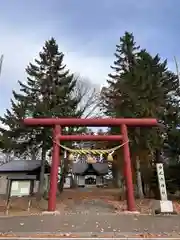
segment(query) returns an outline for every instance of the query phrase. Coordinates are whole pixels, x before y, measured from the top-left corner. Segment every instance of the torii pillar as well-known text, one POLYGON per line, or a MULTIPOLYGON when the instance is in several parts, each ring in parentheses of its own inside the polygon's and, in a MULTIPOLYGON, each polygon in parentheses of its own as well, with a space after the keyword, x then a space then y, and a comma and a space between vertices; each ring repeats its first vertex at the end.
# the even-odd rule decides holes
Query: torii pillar
POLYGON ((124 145, 123 144, 124 162, 124 171, 126 183, 127 195, 127 205, 128 211, 136 211, 136 207, 135 202, 133 186, 131 164, 128 134, 127 127, 129 126, 133 127, 150 126, 158 126, 158 122, 156 119, 148 118, 144 119, 124 118, 106 118, 102 119, 98 118, 92 119, 87 119, 65 118, 28 118, 23 120, 26 125, 37 126, 49 126, 53 127, 53 143, 52 162, 50 178, 50 186, 48 206, 48 211, 56 211, 56 197, 58 177, 58 169, 60 162, 60 141, 102 141, 121 141, 124 145), (119 126, 121 129, 121 135, 86 135, 61 135, 61 128, 66 126, 119 126))

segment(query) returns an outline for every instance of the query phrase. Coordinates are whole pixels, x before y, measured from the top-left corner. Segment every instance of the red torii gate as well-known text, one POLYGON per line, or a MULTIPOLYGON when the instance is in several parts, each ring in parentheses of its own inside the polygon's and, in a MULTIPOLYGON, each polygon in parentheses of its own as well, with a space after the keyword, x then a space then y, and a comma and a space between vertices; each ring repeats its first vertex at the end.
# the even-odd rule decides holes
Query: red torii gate
POLYGON ((98 118, 90 119, 63 118, 28 118, 24 120, 24 124, 34 126, 53 126, 53 141, 52 164, 50 176, 50 185, 48 205, 48 211, 55 211, 56 207, 56 196, 58 177, 58 169, 60 162, 60 141, 102 141, 120 141, 125 144, 123 146, 124 160, 124 171, 126 183, 127 195, 127 203, 128 211, 136 211, 135 201, 134 196, 132 176, 131 165, 130 153, 128 139, 128 135, 127 126, 158 126, 158 122, 156 119, 148 118, 141 119, 127 118, 106 118, 102 119, 98 118), (120 126, 121 130, 121 135, 108 135, 110 136, 104 135, 61 135, 61 128, 66 126, 120 126))

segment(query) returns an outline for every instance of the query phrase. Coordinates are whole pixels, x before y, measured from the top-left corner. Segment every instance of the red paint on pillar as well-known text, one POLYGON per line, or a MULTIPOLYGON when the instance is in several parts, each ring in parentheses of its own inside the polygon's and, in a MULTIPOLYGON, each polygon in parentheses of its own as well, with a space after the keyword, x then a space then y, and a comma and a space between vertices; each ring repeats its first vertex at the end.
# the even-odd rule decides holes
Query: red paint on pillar
POLYGON ((133 186, 132 173, 131 163, 130 152, 128 140, 129 140, 128 137, 127 126, 124 124, 122 124, 121 127, 121 133, 123 137, 123 143, 127 143, 123 146, 124 160, 124 171, 126 184, 127 202, 128 211, 136 211, 136 207, 135 203, 134 192, 133 186))
POLYGON ((50 183, 49 196, 48 207, 48 211, 55 211, 56 209, 56 194, 57 190, 58 176, 58 169, 60 161, 60 148, 59 144, 60 142, 58 137, 57 139, 58 134, 59 136, 61 132, 61 128, 59 125, 55 125, 53 131, 53 146, 52 157, 52 161, 50 177, 50 183))
POLYGON ((122 140, 122 136, 120 135, 62 135, 58 136, 60 140, 65 141, 117 141, 122 140))
POLYGON ((158 125, 158 121, 156 119, 150 118, 139 118, 141 119, 135 118, 88 118, 84 119, 80 118, 28 118, 24 119, 24 124, 34 126, 32 125, 38 126, 36 125, 45 126, 51 126, 55 125, 66 126, 120 126, 121 124, 125 124, 128 126, 156 126, 158 125))
POLYGON ((54 127, 53 140, 57 142, 53 143, 52 162, 50 180, 50 185, 48 207, 48 211, 54 211, 56 208, 56 196, 58 176, 58 168, 60 160, 60 149, 59 144, 60 140, 76 140, 74 139, 81 140, 98 140, 119 141, 122 137, 123 143, 127 143, 123 146, 124 156, 124 171, 126 183, 127 193, 127 203, 129 211, 136 211, 135 203, 132 176, 131 164, 129 146, 128 142, 127 126, 158 126, 158 120, 150 118, 145 119, 121 118, 115 118, 117 119, 109 118, 104 119, 100 118, 90 119, 58 118, 41 118, 43 119, 35 118, 29 118, 23 120, 25 125, 38 126, 50 126, 54 127), (85 136, 61 136, 61 130, 60 126, 121 126, 121 131, 123 136, 91 136, 93 137, 85 136))

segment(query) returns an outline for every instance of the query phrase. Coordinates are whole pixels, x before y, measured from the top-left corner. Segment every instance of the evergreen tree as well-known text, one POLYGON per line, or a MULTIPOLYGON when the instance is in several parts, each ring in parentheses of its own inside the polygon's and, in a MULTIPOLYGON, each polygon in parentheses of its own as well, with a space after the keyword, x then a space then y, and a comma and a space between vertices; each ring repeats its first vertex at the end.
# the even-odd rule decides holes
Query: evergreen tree
MULTIPOLYGON (((148 52, 136 46, 133 35, 125 32, 125 36, 120 39, 120 43, 117 47, 116 52, 121 54, 115 54, 117 60, 114 62, 116 73, 109 75, 110 79, 108 82, 109 86, 102 91, 102 102, 105 112, 108 116, 123 117, 152 117, 156 118, 166 125, 170 124, 165 117, 166 114, 169 114, 169 106, 175 110, 174 104, 176 104, 175 99, 172 101, 173 96, 176 94, 176 90, 178 85, 177 76, 171 72, 167 70, 167 65, 166 61, 162 62, 159 56, 152 57, 148 52), (127 49, 131 49, 128 52, 127 49)), ((147 140, 157 140, 154 147, 158 147, 157 145, 160 139, 154 138, 155 135, 151 136, 144 141, 143 137, 144 133, 155 134, 161 135, 157 129, 144 129, 136 128, 136 130, 130 130, 130 134, 134 145, 140 141, 138 135, 141 135, 142 143, 146 144, 146 147, 151 147, 150 144, 147 140)), ((170 120, 169 116, 168 120, 170 120)))
MULTIPOLYGON (((27 83, 25 84, 19 81, 20 89, 20 93, 13 91, 13 98, 16 100, 11 100, 12 106, 12 111, 7 110, 6 114, 1 120, 4 125, 8 126, 9 130, 5 132, 10 135, 11 139, 19 139, 19 137, 23 136, 23 144, 28 146, 32 145, 30 143, 35 139, 36 144, 42 141, 41 135, 42 133, 42 128, 36 128, 35 130, 27 127, 24 127, 22 123, 22 119, 28 116, 35 117, 65 117, 75 116, 77 108, 78 100, 72 97, 72 93, 74 89, 76 83, 72 74, 71 76, 63 63, 64 54, 59 52, 58 46, 53 38, 46 42, 42 52, 41 51, 39 55, 39 59, 35 59, 35 64, 30 63, 26 70, 28 76, 27 79, 27 83), (21 129, 25 130, 25 134, 21 129), (26 135, 28 131, 30 134, 26 135)), ((46 143, 49 143, 48 139, 46 139, 46 143)), ((49 135, 48 130, 46 130, 48 136, 49 135)))
POLYGON ((10 149, 21 155, 25 153, 30 149, 34 151, 38 151, 41 149, 42 154, 41 158, 44 165, 47 151, 52 147, 52 139, 48 136, 51 136, 51 129, 40 127, 31 128, 23 125, 23 119, 28 116, 35 117, 75 117, 80 115, 78 108, 79 99, 73 96, 73 92, 76 85, 76 80, 72 74, 70 74, 63 62, 64 54, 59 51, 56 41, 53 38, 46 42, 42 52, 39 53, 39 59, 35 59, 35 64, 30 63, 26 70, 27 76, 27 84, 19 81, 20 89, 19 93, 13 91, 14 100, 11 100, 12 106, 12 110, 7 110, 5 115, 0 119, 2 123, 8 127, 8 130, 0 129, 3 134, 4 148, 5 151, 10 151, 10 149))
MULTIPOLYGON (((136 45, 133 35, 126 32, 124 36, 120 40, 120 44, 116 46, 116 51, 115 56, 117 60, 114 63, 114 67, 115 73, 109 75, 110 80, 108 80, 108 87, 103 89, 101 94, 102 98, 102 106, 106 115, 113 117, 131 117, 129 118, 154 117, 161 121, 166 126, 170 123, 170 118, 165 118, 165 115, 169 114, 168 105, 174 108, 175 100, 172 102, 173 97, 176 93, 176 90, 178 86, 177 76, 171 72, 167 70, 167 65, 166 61, 162 62, 159 56, 152 57, 146 50, 140 49, 140 47, 136 45)), ((133 129, 129 129, 129 134, 131 142, 132 159, 137 159, 137 157, 141 159, 148 158, 149 154, 161 149, 163 145, 163 135, 159 128, 137 128, 133 129)), ((114 128, 110 130, 119 134, 119 128, 114 128)))
POLYGON ((180 152, 180 132, 179 128, 180 122, 180 117, 179 113, 180 109, 180 87, 179 82, 180 84, 178 65, 175 58, 175 62, 177 73, 178 81, 178 85, 176 89, 176 91, 172 92, 174 93, 169 95, 169 99, 164 117, 164 122, 166 122, 166 127, 167 131, 166 133, 164 143, 165 141, 164 150, 164 156, 169 159, 168 163, 172 164, 178 164, 179 160, 180 152))
MULTIPOLYGON (((116 53, 114 54, 116 59, 114 62, 114 66, 111 66, 114 72, 111 74, 109 74, 109 79, 107 80, 108 86, 108 88, 104 88, 103 87, 101 96, 102 98, 102 104, 104 111, 105 114, 109 116, 115 117, 122 116, 128 117, 132 116, 132 112, 131 109, 133 106, 126 107, 127 102, 130 101, 130 96, 128 95, 127 88, 127 81, 124 81, 123 76, 128 73, 131 69, 131 74, 133 74, 133 67, 136 60, 136 55, 138 54, 139 50, 139 46, 136 46, 133 35, 127 32, 126 31, 124 36, 120 38, 120 42, 119 45, 116 45, 116 53), (118 103, 119 105, 119 100, 122 107, 121 109, 119 109, 118 103), (119 84, 121 84, 121 89, 120 91, 119 84), (111 100, 112 104, 111 106, 110 102, 111 100), (126 103, 125 101, 126 98, 126 103)), ((129 84, 129 80, 128 78, 128 82, 129 84)))
MULTIPOLYGON (((103 88, 101 94, 102 102, 102 109, 104 110, 104 114, 111 117, 133 117, 134 113, 134 94, 129 90, 129 85, 131 85, 132 77, 127 79, 126 76, 129 72, 133 75, 133 67, 135 63, 139 50, 139 46, 136 45, 133 34, 126 32, 124 36, 120 38, 120 41, 116 48, 114 66, 111 66, 113 73, 109 75, 107 82, 109 87, 103 88)), ((113 161, 113 175, 118 185, 119 180, 116 176, 120 177, 119 171, 122 166, 121 161, 113 161)), ((120 130, 118 126, 110 128, 110 133, 119 134, 120 130)))

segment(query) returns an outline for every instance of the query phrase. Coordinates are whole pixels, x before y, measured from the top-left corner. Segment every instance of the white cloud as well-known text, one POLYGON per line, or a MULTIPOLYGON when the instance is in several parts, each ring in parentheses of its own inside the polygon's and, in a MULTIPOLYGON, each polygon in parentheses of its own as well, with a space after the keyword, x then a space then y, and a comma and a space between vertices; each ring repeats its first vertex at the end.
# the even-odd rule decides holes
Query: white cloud
MULTIPOLYGON (((0 47, 0 54, 4 54, 4 59, 2 68, 2 72, 0 78, 0 113, 4 112, 5 108, 9 106, 12 89, 18 89, 17 81, 19 80, 23 81, 26 80, 25 69, 28 63, 32 61, 37 55, 41 49, 45 41, 51 36, 48 32, 43 30, 37 29, 38 34, 32 34, 25 31, 14 31, 14 29, 6 28, 0 26, 1 30, 0 47)), ((106 80, 107 76, 110 71, 110 64, 112 63, 112 59, 101 57, 89 57, 82 53, 76 52, 69 52, 66 44, 62 42, 58 42, 60 46, 60 51, 65 52, 65 57, 64 62, 71 71, 79 73, 82 77, 87 77, 95 84, 102 85, 106 80)))
MULTIPOLYGON (((11 96, 12 89, 18 89, 17 80, 26 81, 25 68, 28 63, 33 61, 33 60, 41 49, 44 43, 44 41, 53 36, 52 32, 58 32, 52 29, 53 24, 45 25, 46 27, 37 26, 32 31, 28 29, 19 29, 11 27, 5 24, 3 25, 0 24, 1 33, 0 42, 0 55, 4 53, 4 59, 2 68, 2 72, 0 78, 0 116, 9 105, 11 96)), ((89 49, 93 49, 93 46, 96 45, 92 38, 92 42, 88 43, 86 46, 81 48, 81 52, 77 52, 73 51, 72 47, 68 49, 69 38, 68 39, 62 38, 57 39, 60 47, 60 51, 65 52, 65 57, 64 62, 71 71, 79 73, 83 77, 90 79, 93 83, 97 85, 101 85, 105 84, 108 75, 111 71, 110 66, 113 62, 114 59, 113 54, 109 57, 110 56, 92 56, 94 55, 89 56, 87 52, 89 49)), ((134 35, 141 36, 137 42, 141 42, 148 43, 151 36, 155 34, 155 30, 151 31, 149 29, 145 36, 139 33, 134 35)), ((174 70, 175 65, 173 59, 169 59, 168 65, 170 69, 174 70)), ((117 33, 113 29, 113 34, 117 33)), ((108 36, 112 36, 112 34, 108 34, 108 36)), ((104 36, 101 36, 103 41, 104 36)), ((96 38, 97 41, 97 35, 96 38)))
POLYGON ((102 85, 104 84, 110 71, 110 64, 112 63, 112 59, 107 57, 108 58, 102 57, 87 57, 80 55, 77 53, 68 53, 67 55, 66 53, 65 62, 66 60, 68 66, 72 71, 80 73, 80 75, 88 78, 95 84, 102 85))

